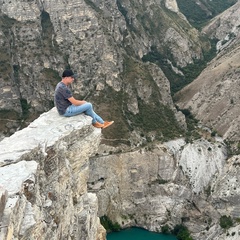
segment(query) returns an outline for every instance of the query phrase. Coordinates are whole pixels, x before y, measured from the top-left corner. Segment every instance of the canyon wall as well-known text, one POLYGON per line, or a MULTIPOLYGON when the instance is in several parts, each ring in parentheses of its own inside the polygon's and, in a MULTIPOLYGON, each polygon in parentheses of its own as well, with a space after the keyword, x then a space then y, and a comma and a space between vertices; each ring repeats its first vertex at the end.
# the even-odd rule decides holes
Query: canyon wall
POLYGON ((59 116, 55 108, 43 114, 26 128, 2 140, 0 146, 0 239, 24 240, 37 239, 67 239, 102 240, 106 238, 106 231, 100 223, 99 217, 107 216, 122 227, 138 226, 153 231, 161 231, 165 225, 172 229, 179 224, 187 226, 194 239, 203 240, 209 239, 228 240, 238 240, 240 228, 237 220, 240 213, 239 198, 240 194, 239 181, 240 171, 239 156, 228 157, 226 145, 220 137, 213 137, 207 140, 201 139, 188 143, 182 138, 163 143, 157 143, 140 148, 120 150, 103 144, 102 131, 91 126, 91 118, 84 115, 67 118, 59 116), (233 222, 232 226, 226 231, 220 224, 222 216, 230 216, 233 222))

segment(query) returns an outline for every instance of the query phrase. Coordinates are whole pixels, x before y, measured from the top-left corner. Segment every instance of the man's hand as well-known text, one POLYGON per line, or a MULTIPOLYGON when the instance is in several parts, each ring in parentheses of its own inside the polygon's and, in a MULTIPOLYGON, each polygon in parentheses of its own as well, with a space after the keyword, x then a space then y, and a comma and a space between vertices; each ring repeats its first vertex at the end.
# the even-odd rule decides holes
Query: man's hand
POLYGON ((78 106, 83 104, 87 102, 84 100, 78 100, 73 97, 71 97, 67 99, 73 104, 73 105, 78 106))

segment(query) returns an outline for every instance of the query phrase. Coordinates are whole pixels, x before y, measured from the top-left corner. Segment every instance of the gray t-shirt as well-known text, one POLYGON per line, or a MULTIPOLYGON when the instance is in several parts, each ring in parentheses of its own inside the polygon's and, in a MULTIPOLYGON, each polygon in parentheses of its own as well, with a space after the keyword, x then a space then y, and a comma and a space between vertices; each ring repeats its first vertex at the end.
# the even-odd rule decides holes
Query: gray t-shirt
POLYGON ((73 104, 67 99, 73 96, 72 95, 71 91, 63 82, 59 82, 56 87, 54 97, 54 102, 57 109, 60 115, 63 115, 68 107, 69 106, 73 104))

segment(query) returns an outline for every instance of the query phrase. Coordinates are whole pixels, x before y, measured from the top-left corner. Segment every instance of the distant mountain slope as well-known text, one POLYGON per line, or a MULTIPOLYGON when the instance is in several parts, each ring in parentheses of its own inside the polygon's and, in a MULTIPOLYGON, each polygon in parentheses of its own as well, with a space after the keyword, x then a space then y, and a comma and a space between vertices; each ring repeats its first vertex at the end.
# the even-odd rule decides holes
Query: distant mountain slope
POLYGON ((219 53, 209 64, 199 77, 175 95, 177 101, 177 105, 182 109, 189 109, 196 117, 209 126, 216 130, 226 138, 233 140, 240 140, 240 115, 239 109, 240 99, 239 97, 240 87, 240 19, 240 0, 239 2, 211 21, 211 23, 202 30, 211 37, 218 38, 219 40, 217 46, 219 53))
POLYGON ((178 4, 180 10, 187 18, 192 25, 196 27, 200 27, 208 21, 225 10, 233 5, 238 1, 236 0, 176 0, 178 4))

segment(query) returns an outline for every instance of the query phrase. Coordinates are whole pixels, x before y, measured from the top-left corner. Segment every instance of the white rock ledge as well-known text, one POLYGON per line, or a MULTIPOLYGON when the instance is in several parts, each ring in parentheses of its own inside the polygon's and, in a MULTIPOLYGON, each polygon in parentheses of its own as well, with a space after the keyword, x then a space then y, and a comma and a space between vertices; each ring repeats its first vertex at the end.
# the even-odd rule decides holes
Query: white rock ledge
POLYGON ((58 140, 63 137, 69 134, 71 131, 80 129, 87 125, 91 125, 91 118, 83 114, 79 115, 69 118, 60 116, 57 111, 55 107, 48 112, 42 114, 39 118, 34 121, 26 128, 21 131, 16 132, 16 133, 9 137, 4 138, 0 143, 0 167, 11 163, 19 161, 22 156, 27 153, 31 151, 35 148, 40 146, 40 145, 44 148, 51 146, 58 140))

